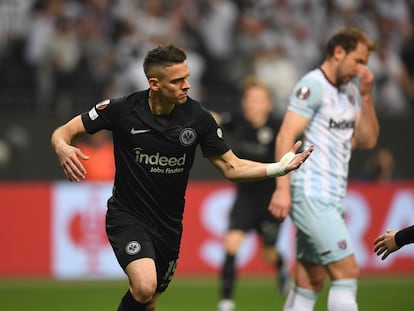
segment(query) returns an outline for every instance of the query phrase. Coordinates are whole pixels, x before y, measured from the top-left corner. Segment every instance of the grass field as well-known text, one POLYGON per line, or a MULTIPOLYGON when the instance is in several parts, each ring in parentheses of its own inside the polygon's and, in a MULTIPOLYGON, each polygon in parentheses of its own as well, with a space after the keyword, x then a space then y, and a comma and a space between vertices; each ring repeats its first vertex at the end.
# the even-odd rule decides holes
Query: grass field
MULTIPOLYGON (((7 311, 99 311, 116 311, 118 303, 126 289, 126 281, 77 281, 27 280, 0 280, 0 311, 7 311)), ((414 309, 414 275, 404 277, 363 277, 360 281, 358 296, 360 310, 390 311, 409 310, 414 309)), ((157 311, 215 311, 218 295, 217 278, 192 278, 176 277, 160 299, 157 311)), ((276 287, 272 278, 268 277, 241 277, 238 283, 235 294, 235 299, 237 306, 237 311, 253 311, 282 310, 284 298, 275 293, 276 287)), ((326 304, 327 290, 320 294, 315 310, 326 310, 326 304)))

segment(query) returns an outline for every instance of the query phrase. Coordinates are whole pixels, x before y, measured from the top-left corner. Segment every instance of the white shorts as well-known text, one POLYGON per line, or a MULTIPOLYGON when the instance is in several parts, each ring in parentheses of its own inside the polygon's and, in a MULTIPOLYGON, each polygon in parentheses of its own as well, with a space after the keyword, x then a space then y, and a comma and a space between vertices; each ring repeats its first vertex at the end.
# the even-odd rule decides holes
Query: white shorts
POLYGON ((344 206, 341 204, 324 201, 322 199, 313 197, 306 197, 301 193, 295 193, 292 197, 292 209, 290 215, 293 222, 296 226, 298 231, 296 237, 296 249, 297 259, 302 259, 320 265, 324 266, 330 263, 338 261, 354 253, 351 243, 349 235, 344 218, 344 206))

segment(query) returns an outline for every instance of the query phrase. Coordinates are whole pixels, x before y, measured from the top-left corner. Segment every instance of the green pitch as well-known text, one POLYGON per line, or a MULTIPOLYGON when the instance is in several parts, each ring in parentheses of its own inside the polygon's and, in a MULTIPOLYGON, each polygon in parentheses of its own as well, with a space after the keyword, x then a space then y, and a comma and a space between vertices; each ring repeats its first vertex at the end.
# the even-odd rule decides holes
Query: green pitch
MULTIPOLYGON (((79 281, 25 280, 16 280, 0 279, 0 311, 28 311, 116 311, 118 303, 126 289, 127 281, 79 281)), ((414 295, 412 294, 414 286, 414 275, 402 277, 363 277, 360 281, 358 296, 360 310, 386 311, 393 310, 411 310, 414 305, 414 295)), ((217 278, 192 278, 176 277, 166 292, 161 296, 157 311, 215 311, 218 295, 217 278)), ((282 310, 284 298, 277 294, 275 282, 271 277, 242 277, 238 282, 235 294, 236 311, 255 311, 282 310)), ((326 301, 327 293, 325 289, 321 294, 315 310, 326 310, 326 301)))

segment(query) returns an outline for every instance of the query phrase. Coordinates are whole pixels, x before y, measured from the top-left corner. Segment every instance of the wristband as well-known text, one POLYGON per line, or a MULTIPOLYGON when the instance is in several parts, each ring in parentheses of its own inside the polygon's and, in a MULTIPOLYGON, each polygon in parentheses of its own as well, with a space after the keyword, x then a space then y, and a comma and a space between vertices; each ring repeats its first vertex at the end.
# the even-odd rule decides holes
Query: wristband
POLYGON ((286 166, 290 163, 295 156, 296 155, 292 152, 288 152, 281 158, 280 162, 272 163, 267 165, 266 169, 266 173, 268 177, 270 177, 283 176, 287 174, 285 171, 286 166))
POLYGON ((272 163, 267 165, 266 168, 266 173, 268 177, 284 176, 286 174, 280 162, 276 162, 278 163, 272 163))

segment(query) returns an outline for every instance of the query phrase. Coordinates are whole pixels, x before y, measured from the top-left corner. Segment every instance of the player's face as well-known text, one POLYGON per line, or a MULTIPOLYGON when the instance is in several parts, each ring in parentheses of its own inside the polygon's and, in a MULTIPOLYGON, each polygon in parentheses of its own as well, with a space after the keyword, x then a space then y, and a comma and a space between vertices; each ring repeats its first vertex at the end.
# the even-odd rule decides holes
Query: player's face
POLYGON ((369 53, 368 47, 364 44, 358 43, 357 47, 355 50, 348 53, 345 53, 338 67, 338 80, 339 84, 345 84, 349 82, 349 80, 356 76, 357 71, 356 70, 359 65, 366 65, 368 61, 369 53))
POLYGON ((163 77, 159 79, 158 84, 159 89, 159 93, 161 97, 163 102, 173 104, 184 104, 187 100, 188 92, 191 86, 188 80, 189 76, 189 70, 187 65, 184 61, 183 63, 177 64, 164 68, 165 73, 163 77))
POLYGON ((247 121, 254 123, 267 119, 272 109, 272 104, 271 99, 268 93, 264 88, 259 86, 255 86, 248 89, 244 94, 242 100, 242 107, 244 115, 247 121))

